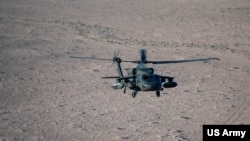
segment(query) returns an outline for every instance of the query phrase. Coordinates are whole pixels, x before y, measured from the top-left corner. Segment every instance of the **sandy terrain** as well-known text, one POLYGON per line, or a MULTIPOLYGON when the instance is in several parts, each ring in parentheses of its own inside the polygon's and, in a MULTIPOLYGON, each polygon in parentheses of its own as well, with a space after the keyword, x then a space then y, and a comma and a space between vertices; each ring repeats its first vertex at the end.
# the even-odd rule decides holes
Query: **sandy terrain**
MULTIPOLYGON (((250 124, 250 34, 250 0, 179 0, 175 2, 171 0, 37 0, 0 0, 0 141, 7 141, 19 140, 28 141, 54 140, 67 141, 84 140, 101 141, 120 140, 175 141, 202 141, 202 124, 250 124), (114 90, 110 87, 116 80, 102 80, 102 76, 112 76, 117 74, 112 62, 93 60, 72 59, 68 56, 94 56, 104 58, 112 58, 115 51, 120 50, 120 58, 130 60, 138 60, 140 48, 147 49, 148 60, 165 60, 210 57, 219 57, 220 61, 162 65, 152 65, 158 74, 173 76, 178 83, 178 87, 164 90, 160 98, 156 97, 155 92, 139 92, 136 98, 132 98, 130 89, 125 96, 121 90, 114 90)), ((135 64, 122 63, 123 67, 135 67, 135 64)))

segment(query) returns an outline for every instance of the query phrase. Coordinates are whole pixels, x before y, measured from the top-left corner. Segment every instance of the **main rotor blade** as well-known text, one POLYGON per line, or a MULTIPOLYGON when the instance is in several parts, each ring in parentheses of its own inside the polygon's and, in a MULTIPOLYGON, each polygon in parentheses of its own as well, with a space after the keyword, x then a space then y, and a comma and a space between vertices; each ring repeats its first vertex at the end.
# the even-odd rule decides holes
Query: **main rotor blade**
MULTIPOLYGON (((69 56, 70 58, 77 59, 88 59, 99 60, 112 61, 114 60, 112 59, 98 58, 94 57, 83 57, 73 56, 69 56)), ((132 63, 135 61, 122 60, 122 62, 132 62, 132 63)))
POLYGON ((104 79, 110 79, 119 78, 119 76, 110 76, 106 77, 101 77, 104 79))
POLYGON ((108 59, 100 58, 86 57, 81 57, 73 56, 69 56, 70 58, 79 59, 87 59, 100 60, 105 60, 112 61, 112 59, 108 59))
POLYGON ((202 61, 217 60, 221 60, 218 58, 202 58, 200 59, 195 59, 181 60, 177 60, 163 61, 147 61, 143 63, 161 64, 165 64, 178 63, 184 63, 191 62, 202 61))

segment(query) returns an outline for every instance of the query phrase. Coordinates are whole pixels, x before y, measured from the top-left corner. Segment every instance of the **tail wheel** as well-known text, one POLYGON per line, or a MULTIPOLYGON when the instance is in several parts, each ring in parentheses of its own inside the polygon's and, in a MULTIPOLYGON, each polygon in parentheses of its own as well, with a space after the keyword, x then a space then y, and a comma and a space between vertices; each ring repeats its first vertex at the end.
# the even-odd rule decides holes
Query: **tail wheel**
POLYGON ((132 97, 135 98, 137 93, 137 91, 133 91, 132 93, 132 97))
POLYGON ((160 91, 156 91, 156 96, 159 97, 160 97, 160 91))

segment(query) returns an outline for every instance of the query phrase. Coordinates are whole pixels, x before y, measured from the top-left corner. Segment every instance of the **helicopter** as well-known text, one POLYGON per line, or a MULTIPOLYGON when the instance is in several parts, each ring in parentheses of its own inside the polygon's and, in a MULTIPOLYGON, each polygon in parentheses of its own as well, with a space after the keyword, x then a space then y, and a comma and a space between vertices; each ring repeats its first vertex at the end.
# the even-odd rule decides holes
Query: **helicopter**
POLYGON ((127 87, 128 89, 133 90, 132 94, 132 97, 135 98, 138 92, 141 91, 155 91, 157 97, 160 97, 160 91, 163 91, 164 88, 173 88, 177 86, 177 82, 174 82, 174 77, 166 76, 162 76, 158 74, 157 75, 152 67, 146 67, 145 64, 165 64, 182 63, 193 62, 202 61, 217 60, 221 60, 218 58, 207 58, 195 59, 181 60, 159 61, 147 61, 146 50, 141 48, 140 53, 140 60, 136 61, 134 61, 122 60, 119 56, 118 58, 119 52, 119 51, 114 53, 114 55, 113 59, 108 59, 92 57, 80 57, 70 56, 70 58, 87 59, 103 60, 112 61, 116 64, 117 68, 118 76, 113 76, 101 77, 104 79, 116 79, 116 83, 112 84, 112 88, 117 89, 124 89, 123 91, 124 95, 126 92, 127 87), (124 68, 127 73, 127 74, 128 75, 124 76, 121 65, 122 62, 126 62, 138 64, 137 67, 133 68, 124 68))

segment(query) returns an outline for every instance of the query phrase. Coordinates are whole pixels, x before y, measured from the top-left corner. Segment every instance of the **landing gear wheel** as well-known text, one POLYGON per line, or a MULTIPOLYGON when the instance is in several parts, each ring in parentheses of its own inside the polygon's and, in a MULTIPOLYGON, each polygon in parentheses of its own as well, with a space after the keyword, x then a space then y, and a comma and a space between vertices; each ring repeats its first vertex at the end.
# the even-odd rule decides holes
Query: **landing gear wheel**
POLYGON ((126 93, 126 85, 123 92, 124 92, 125 95, 126 93))
POLYGON ((160 92, 158 90, 156 93, 157 98, 158 97, 160 97, 160 92))
POLYGON ((132 97, 135 98, 137 93, 137 91, 133 91, 132 93, 132 97))

